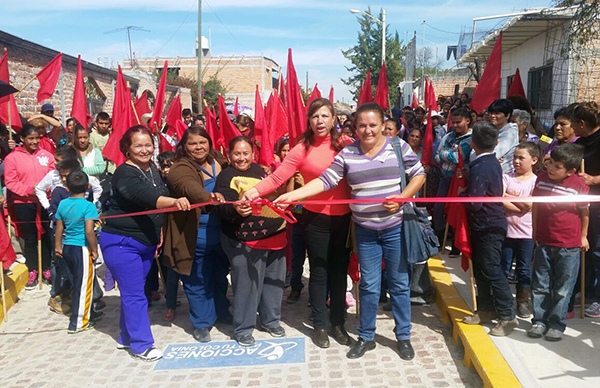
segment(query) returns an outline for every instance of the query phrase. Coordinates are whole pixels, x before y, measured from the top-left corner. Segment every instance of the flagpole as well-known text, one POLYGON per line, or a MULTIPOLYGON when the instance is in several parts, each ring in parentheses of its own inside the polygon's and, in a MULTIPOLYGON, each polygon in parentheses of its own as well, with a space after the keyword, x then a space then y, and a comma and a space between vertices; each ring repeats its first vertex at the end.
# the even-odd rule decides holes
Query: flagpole
POLYGON ((132 106, 135 117, 138 124, 138 125, 141 124, 139 117, 135 108, 134 102, 130 100, 130 102, 132 106))
MULTIPOLYGON (((585 308, 585 251, 581 250, 580 253, 580 258, 581 262, 580 269, 580 275, 581 291, 580 289, 581 297, 580 317, 582 320, 585 316, 584 312, 585 308)), ((585 162, 582 158, 581 165, 581 173, 585 174, 585 162)))
POLYGON ((1 289, 2 305, 3 313, 3 317, 4 323, 8 321, 7 317, 6 296, 5 290, 4 273, 3 265, 0 261, 0 276, 1 280, 0 285, 1 289))
POLYGON ((442 254, 445 252, 447 239, 448 234, 449 224, 446 222, 443 239, 442 248, 442 254))
POLYGON ((65 104, 64 87, 64 82, 62 66, 61 65, 60 76, 59 74, 60 90, 60 96, 61 110, 62 124, 66 126, 66 108, 65 104))
MULTIPOLYGON (((197 71, 198 87, 198 114, 202 114, 201 113, 203 109, 202 86, 202 15, 202 0, 198 0, 198 48, 197 55, 198 67, 197 71)), ((209 45, 213 43, 210 41, 209 45)))
POLYGON ((469 257, 469 262, 470 282, 471 292, 473 307, 473 313, 477 312, 477 305, 476 294, 474 277, 473 270, 473 264, 471 259, 469 257))
POLYGON ((38 253, 38 280, 39 288, 41 291, 42 287, 42 250, 41 235, 38 241, 37 249, 38 253))
POLYGON ((34 75, 19 91, 14 94, 16 96, 18 95, 34 81, 37 77, 37 75, 34 75))

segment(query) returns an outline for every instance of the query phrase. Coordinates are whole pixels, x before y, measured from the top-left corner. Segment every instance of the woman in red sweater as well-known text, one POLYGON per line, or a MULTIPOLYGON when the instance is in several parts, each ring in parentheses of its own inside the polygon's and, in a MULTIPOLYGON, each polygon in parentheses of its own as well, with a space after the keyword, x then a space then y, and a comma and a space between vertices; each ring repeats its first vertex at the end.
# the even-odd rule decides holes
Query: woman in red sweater
MULTIPOLYGON (((307 205, 303 207, 303 215, 304 237, 309 258, 310 271, 309 294, 313 317, 314 343, 321 348, 329 348, 327 328, 327 283, 329 278, 330 311, 331 333, 335 340, 344 345, 351 345, 351 340, 344 327, 346 280, 350 251, 346 244, 350 222, 350 210, 348 205, 307 205)), ((328 168, 339 151, 347 144, 351 143, 351 139, 343 139, 341 134, 337 131, 335 111, 332 102, 320 97, 312 102, 308 110, 308 124, 300 142, 288 153, 282 164, 274 173, 246 192, 243 199, 250 200, 269 194, 285 184, 298 170, 306 182, 318 177, 328 168)), ((350 190, 344 178, 336 188, 309 198, 313 200, 327 201, 350 198, 350 190)))
POLYGON ((5 158, 5 183, 9 193, 10 202, 14 203, 15 221, 23 222, 19 226, 25 243, 24 252, 29 273, 29 279, 25 289, 32 290, 38 283, 37 249, 38 231, 36 225, 36 215, 39 211, 44 231, 41 237, 42 245, 42 262, 43 280, 49 283, 51 279, 50 271, 51 251, 51 240, 47 212, 40 205, 34 191, 35 186, 42 180, 47 173, 54 169, 54 156, 49 152, 39 147, 40 141, 40 135, 38 129, 30 124, 26 124, 19 134, 22 140, 22 146, 16 148, 5 158))

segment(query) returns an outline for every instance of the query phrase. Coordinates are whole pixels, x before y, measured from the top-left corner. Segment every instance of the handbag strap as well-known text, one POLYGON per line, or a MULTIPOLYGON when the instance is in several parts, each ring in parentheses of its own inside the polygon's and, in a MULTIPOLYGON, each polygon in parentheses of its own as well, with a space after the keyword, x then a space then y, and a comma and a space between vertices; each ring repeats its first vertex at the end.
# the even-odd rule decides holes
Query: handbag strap
POLYGON ((391 143, 397 158, 398 164, 400 168, 401 172, 401 189, 402 193, 405 190, 406 186, 406 174, 402 156, 402 152, 400 139, 397 137, 391 137, 391 143))

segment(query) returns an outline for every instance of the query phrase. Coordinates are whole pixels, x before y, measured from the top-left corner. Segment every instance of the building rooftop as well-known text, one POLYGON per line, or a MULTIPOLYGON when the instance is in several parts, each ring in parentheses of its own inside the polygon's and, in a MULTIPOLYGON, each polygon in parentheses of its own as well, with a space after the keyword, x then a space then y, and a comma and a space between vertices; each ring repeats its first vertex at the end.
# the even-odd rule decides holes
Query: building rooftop
POLYGON ((525 42, 555 27, 557 21, 567 21, 573 18, 574 8, 570 8, 545 8, 538 10, 533 13, 529 13, 513 17, 499 29, 486 36, 483 40, 477 43, 470 49, 459 59, 459 63, 467 63, 474 62, 475 58, 481 59, 489 57, 501 31, 503 33, 502 46, 502 53, 507 52, 521 45, 525 42))

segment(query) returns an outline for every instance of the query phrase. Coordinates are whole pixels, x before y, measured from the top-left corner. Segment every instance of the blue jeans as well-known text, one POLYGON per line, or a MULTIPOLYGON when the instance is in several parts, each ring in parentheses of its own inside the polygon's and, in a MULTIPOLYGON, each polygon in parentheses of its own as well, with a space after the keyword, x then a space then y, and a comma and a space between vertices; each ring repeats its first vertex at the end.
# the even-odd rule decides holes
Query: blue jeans
POLYGON ((590 227, 588 233, 588 239, 590 247, 586 255, 586 261, 588 264, 586 267, 586 293, 587 299, 594 300, 600 303, 600 211, 599 204, 592 204, 590 211, 590 227), (595 300, 591 298, 595 296, 595 300))
POLYGON ((404 340, 410 339, 411 324, 410 320, 411 314, 408 263, 406 259, 401 257, 401 225, 378 231, 364 228, 356 224, 356 239, 360 269, 360 325, 358 329, 359 336, 365 340, 373 340, 375 335, 377 313, 381 288, 382 256, 385 261, 387 279, 391 301, 392 311, 396 325, 394 329, 397 340, 404 340))
POLYGON ((506 276, 510 274, 513 258, 516 254, 516 267, 515 272, 519 287, 520 286, 529 287, 531 282, 531 265, 533 256, 534 246, 532 239, 522 239, 506 238, 503 245, 502 250, 501 266, 506 276))
MULTIPOLYGON (((433 227, 436 232, 443 232, 445 228, 445 214, 444 210, 445 206, 445 203, 435 203, 433 210, 433 227)), ((440 180, 436 197, 446 197, 449 191, 450 186, 451 182, 451 177, 442 177, 440 180)), ((440 245, 442 242, 440 240, 440 245)))
POLYGON ((301 223, 291 225, 292 251, 292 274, 290 284, 292 289, 300 291, 304 288, 302 281, 303 268, 306 257, 306 247, 303 235, 303 227, 301 223))
POLYGON ((548 328, 553 328, 564 332, 566 325, 565 321, 569 302, 579 272, 580 248, 562 248, 545 245, 540 243, 535 251, 535 258, 531 292, 533 305, 533 324, 542 323, 548 328))

